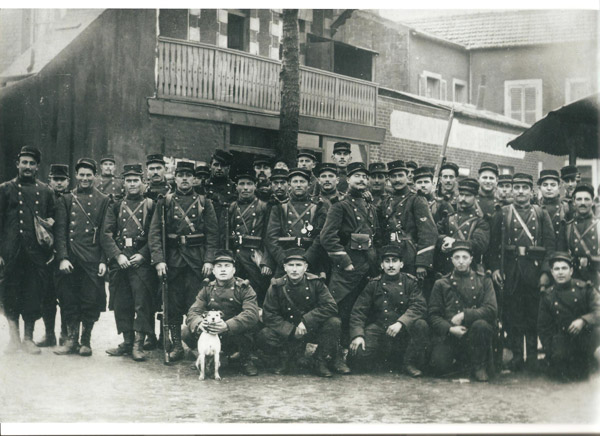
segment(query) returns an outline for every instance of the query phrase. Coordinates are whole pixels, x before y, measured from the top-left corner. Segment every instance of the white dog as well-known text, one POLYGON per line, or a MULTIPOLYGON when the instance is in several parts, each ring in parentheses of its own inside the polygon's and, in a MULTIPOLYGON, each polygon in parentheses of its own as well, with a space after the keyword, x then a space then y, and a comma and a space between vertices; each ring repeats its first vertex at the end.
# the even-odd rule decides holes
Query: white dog
MULTIPOLYGON (((214 376, 215 380, 222 380, 219 374, 221 343, 218 334, 210 333, 206 331, 201 327, 202 331, 198 341, 198 357, 195 364, 196 368, 200 371, 199 380, 204 380, 205 376, 206 356, 213 356, 214 364, 214 376)), ((225 314, 221 311, 213 310, 203 313, 203 318, 209 322, 214 323, 220 321, 225 314)))

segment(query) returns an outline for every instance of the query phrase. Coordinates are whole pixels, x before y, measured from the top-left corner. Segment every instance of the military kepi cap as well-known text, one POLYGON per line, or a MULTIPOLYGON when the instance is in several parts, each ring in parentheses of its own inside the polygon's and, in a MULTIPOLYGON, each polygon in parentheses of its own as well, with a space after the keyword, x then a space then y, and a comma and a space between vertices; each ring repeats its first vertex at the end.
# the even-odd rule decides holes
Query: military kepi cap
POLYGON ((416 170, 418 167, 418 163, 416 161, 412 160, 406 162, 406 167, 410 169, 416 170))
POLYGON ((286 263, 293 260, 300 260, 307 261, 305 250, 299 247, 296 247, 285 250, 284 255, 284 263, 286 263))
POLYGON ((106 161, 110 161, 111 162, 116 163, 116 162, 115 158, 113 154, 108 154, 101 158, 100 163, 101 164, 106 161))
POLYGON ((306 179, 306 180, 310 182, 311 175, 309 170, 301 168, 294 168, 289 170, 288 180, 295 176, 300 176, 306 179))
POLYGON ((82 158, 80 159, 79 159, 75 167, 75 171, 77 172, 81 167, 87 168, 92 170, 95 175, 97 171, 97 166, 96 161, 90 158, 82 158))
POLYGON ((148 154, 146 157, 146 165, 149 165, 153 163, 158 163, 164 165, 165 165, 165 159, 163 154, 159 153, 154 153, 156 154, 148 154))
POLYGON ((579 183, 575 188, 573 192, 573 197, 574 197, 576 193, 581 191, 586 192, 588 192, 591 196, 593 200, 594 196, 594 189, 591 184, 585 183, 579 183))
POLYGON ((264 165, 271 166, 273 165, 271 157, 264 155, 256 155, 253 161, 253 165, 264 165))
POLYGON ((123 167, 123 171, 122 176, 125 177, 130 175, 139 176, 141 177, 143 174, 143 168, 141 163, 137 163, 133 164, 125 164, 123 167))
POLYGON ((489 171, 493 172, 497 177, 499 173, 498 165, 494 163, 490 162, 481 162, 478 172, 480 174, 484 171, 489 171))
POLYGON ((49 176, 53 178, 69 178, 69 166, 65 164, 51 164, 50 170, 49 172, 49 176))
POLYGON ((519 184, 519 183, 523 184, 523 183, 528 185, 533 186, 533 178, 531 175, 523 173, 515 173, 513 177, 513 184, 519 184))
POLYGON ((176 175, 178 172, 185 171, 190 171, 193 175, 195 171, 195 167, 194 162, 188 161, 178 161, 176 167, 175 171, 176 175))
POLYGON ((233 160, 233 156, 231 153, 221 149, 216 149, 211 157, 215 160, 223 164, 224 165, 229 166, 232 164, 233 160))
POLYGON ((404 160, 396 160, 388 163, 388 173, 391 174, 395 172, 401 171, 408 172, 408 170, 404 160))
POLYGON ((347 167, 346 172, 347 170, 347 176, 349 177, 353 174, 358 172, 362 172, 368 175, 369 175, 369 172, 366 166, 363 162, 351 162, 347 167))
POLYGON ((576 166, 569 165, 564 167, 560 170, 561 175, 561 179, 574 178, 578 175, 578 170, 576 166))
POLYGON ((385 163, 381 162, 372 162, 374 163, 370 163, 368 168, 371 175, 376 174, 387 174, 387 168, 385 163))
POLYGON ((458 182, 458 190, 460 194, 461 192, 473 195, 477 195, 477 194, 479 190, 479 183, 476 179, 472 178, 466 178, 458 182))
POLYGON ((399 245, 388 245, 383 247, 380 253, 380 258, 382 259, 386 257, 395 257, 399 259, 402 259, 402 251, 399 245))
POLYGON ((196 176, 203 176, 201 175, 209 176, 210 174, 210 169, 208 163, 203 161, 199 161, 195 167, 194 174, 196 176))
POLYGON ((544 179, 554 179, 558 181, 560 181, 560 176, 558 171, 550 169, 546 169, 541 171, 540 172, 537 184, 540 185, 544 179))
POLYGON ((559 261, 564 261, 568 263, 568 264, 572 266, 573 265, 573 261, 571 256, 568 252, 564 252, 558 251, 552 254, 549 261, 550 265, 552 266, 554 262, 559 261))
POLYGON ((464 250, 467 251, 472 254, 472 245, 470 241, 455 240, 450 250, 450 254, 460 250, 464 250))
POLYGON ((512 174, 500 174, 498 177, 498 184, 500 184, 507 183, 512 184, 513 180, 513 178, 512 174))
POLYGON ((322 163, 317 166, 315 173, 316 172, 317 175, 323 174, 322 173, 327 171, 335 173, 337 176, 338 172, 337 166, 333 163, 322 163))
POLYGON ((234 264, 235 264, 234 256, 231 250, 224 249, 220 249, 215 251, 215 255, 214 262, 215 264, 221 262, 228 262, 234 264))
POLYGON ((24 155, 30 156, 34 158, 38 164, 41 162, 41 152, 38 148, 31 146, 23 146, 20 151, 18 155, 18 159, 19 158, 24 155))
POLYGON ((254 182, 256 182, 256 175, 253 169, 252 171, 249 170, 243 170, 238 173, 235 178, 236 183, 243 179, 250 180, 254 182))
POLYGON ((347 142, 336 142, 334 145, 333 151, 334 155, 335 153, 344 151, 347 152, 351 152, 351 144, 347 142))
POLYGON ((433 169, 429 167, 419 167, 414 171, 413 175, 413 179, 415 182, 419 179, 424 178, 433 178, 433 169))
POLYGON ((308 157, 315 161, 316 163, 317 159, 316 155, 314 151, 310 149, 299 149, 298 152, 297 156, 298 158, 303 157, 308 157))
POLYGON ((452 170, 455 174, 458 177, 459 169, 458 165, 452 162, 445 162, 441 167, 440 171, 442 171, 446 169, 448 169, 452 170))
POLYGON ((270 181, 271 179, 271 181, 279 179, 287 180, 289 175, 289 171, 284 168, 277 168, 272 170, 270 181))

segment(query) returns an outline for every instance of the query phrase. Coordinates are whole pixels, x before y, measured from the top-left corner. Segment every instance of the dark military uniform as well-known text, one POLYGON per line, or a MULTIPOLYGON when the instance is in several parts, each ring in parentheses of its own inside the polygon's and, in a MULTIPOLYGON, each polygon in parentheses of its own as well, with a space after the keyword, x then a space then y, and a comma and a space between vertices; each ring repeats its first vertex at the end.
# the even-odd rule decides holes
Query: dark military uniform
POLYGON ((564 224, 560 230, 557 245, 557 250, 569 252, 573 256, 574 266, 574 277, 586 281, 591 281, 597 289, 600 284, 600 218, 596 218, 592 212, 585 216, 578 215, 572 220, 564 224))
POLYGON ((339 167, 337 168, 338 178, 337 191, 342 194, 346 195, 348 191, 348 185, 347 178, 348 178, 347 171, 347 167, 345 168, 339 167))
POLYGON ((2 301, 6 317, 11 321, 18 321, 20 315, 26 323, 32 323, 31 333, 33 333, 33 323, 42 316, 42 303, 47 291, 46 287, 51 281, 50 270, 46 264, 53 254, 51 248, 42 246, 37 241, 34 216, 44 219, 53 218, 55 214, 55 198, 52 189, 40 181, 16 178, 0 185, 0 255, 5 263, 2 301))
POLYGON ((365 341, 365 349, 358 348, 356 356, 357 363, 364 359, 370 360, 379 352, 383 351, 383 359, 392 363, 405 365, 410 364, 423 367, 426 362, 425 355, 429 340, 429 328, 426 321, 427 308, 425 299, 414 276, 404 273, 394 277, 383 275, 371 280, 360 294, 353 307, 350 320, 350 338, 363 337, 365 341), (399 321, 403 325, 398 335, 392 338, 386 335, 387 327, 399 321))
POLYGON ((109 207, 105 219, 103 229, 106 238, 104 246, 111 272, 111 292, 109 308, 114 310, 116 325, 118 333, 123 333, 136 331, 146 334, 154 334, 154 326, 151 322, 153 314, 153 299, 158 285, 157 281, 156 272, 150 263, 150 248, 148 244, 148 233, 155 206, 153 201, 140 195, 127 195, 125 199, 109 207), (135 254, 143 255, 144 261, 136 267, 132 266, 125 269, 120 269, 117 263, 117 257, 122 254, 129 259, 135 254))
POLYGON ((454 209, 450 203, 444 199, 437 198, 432 194, 430 194, 424 197, 426 200, 432 215, 434 222, 439 230, 440 223, 446 218, 454 213, 454 209))
MULTIPOLYGON (((206 195, 212 202, 217 220, 217 222, 222 223, 226 222, 225 212, 230 204, 237 199, 236 184, 228 178, 217 178, 211 177, 206 181, 205 186, 206 195)), ((218 247, 225 248, 225 226, 219 226, 218 247)))
POLYGON ((475 369, 483 367, 490 352, 497 312, 496 300, 491 278, 482 273, 470 269, 464 273, 456 270, 435 282, 429 304, 429 322, 434 334, 432 354, 430 363, 434 372, 440 375, 448 374, 452 371, 453 359, 469 364, 475 369), (467 332, 459 339, 449 333, 452 318, 462 312, 464 313, 464 319, 461 325, 467 328, 467 332))
POLYGON ((561 225, 563 225, 563 222, 570 220, 569 206, 557 197, 552 199, 544 198, 541 199, 541 207, 548 212, 552 223, 556 241, 557 245, 558 244, 561 225))
POLYGON ((103 175, 98 179, 96 187, 99 191, 108 196, 114 201, 118 201, 123 198, 125 193, 123 185, 123 180, 112 175, 103 175))
POLYGON ((381 224, 384 240, 401 245, 403 252, 404 271, 414 274, 418 266, 432 269, 435 245, 438 237, 438 233, 426 200, 422 195, 413 193, 408 186, 396 192, 382 203, 378 210, 378 214, 381 224))
POLYGON ((496 211, 496 206, 497 200, 495 196, 495 192, 487 193, 484 191, 480 190, 476 200, 476 209, 480 210, 483 217, 490 222, 492 218, 496 211))
POLYGON ((527 355, 537 361, 537 339, 536 326, 539 301, 539 280, 542 272, 550 273, 547 258, 554 249, 555 245, 554 231, 548 213, 539 206, 527 204, 523 206, 513 204, 504 207, 495 215, 492 223, 489 256, 489 265, 492 271, 500 270, 503 239, 505 245, 504 268, 504 295, 503 322, 507 335, 508 345, 516 359, 521 359, 523 352, 523 334, 527 338, 527 355))
POLYGON ((335 357, 340 334, 341 321, 338 317, 336 304, 327 287, 317 276, 308 273, 295 285, 287 276, 273 279, 267 293, 263 308, 263 321, 265 326, 257 335, 258 345, 266 351, 281 351, 286 348, 293 352, 298 351, 307 343, 316 343, 318 347, 315 356, 318 361, 325 361, 328 356, 335 357), (300 339, 296 339, 294 335, 296 328, 301 322, 306 326, 307 334, 300 339))
POLYGON ((146 188, 144 195, 145 196, 157 202, 159 196, 167 196, 165 195, 171 191, 169 184, 165 181, 158 183, 149 183, 146 188))
POLYGON ((538 332, 547 359, 556 375, 569 376, 585 376, 590 368, 591 359, 594 352, 600 344, 600 295, 591 283, 576 279, 572 280, 564 284, 556 284, 548 288, 542 295, 540 301, 538 320, 538 332), (577 319, 585 320, 585 326, 579 334, 573 335, 568 332, 570 324, 577 319))
POLYGON ((330 192, 326 192, 321 189, 319 194, 317 197, 313 197, 313 198, 317 198, 322 201, 329 201, 330 204, 334 204, 342 200, 345 196, 346 195, 342 194, 336 189, 330 192))
POLYGON ((258 303, 261 307, 269 284, 269 278, 261 274, 262 267, 267 266, 273 271, 275 267, 274 262, 265 247, 265 235, 267 224, 269 207, 266 203, 254 197, 248 201, 244 200, 234 201, 229 208, 230 246, 235 249, 236 272, 241 278, 248 279, 258 298, 258 303))

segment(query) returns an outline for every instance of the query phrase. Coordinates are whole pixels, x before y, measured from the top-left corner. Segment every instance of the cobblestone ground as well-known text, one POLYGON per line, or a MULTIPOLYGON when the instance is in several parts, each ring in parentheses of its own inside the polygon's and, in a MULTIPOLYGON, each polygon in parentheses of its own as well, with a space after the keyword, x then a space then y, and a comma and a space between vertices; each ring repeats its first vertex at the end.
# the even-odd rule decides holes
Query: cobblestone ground
MULTIPOLYGON (((164 422, 175 423, 198 422, 239 423, 458 423, 485 423, 596 424, 599 407, 600 377, 596 376, 586 381, 566 384, 552 382, 541 376, 502 374, 488 384, 467 383, 444 379, 425 378, 417 380, 395 373, 341 376, 328 380, 318 378, 307 372, 288 376, 276 376, 263 371, 258 377, 251 378, 238 374, 233 368, 221 370, 222 381, 198 381, 197 372, 190 368, 190 361, 180 362, 170 367, 164 366, 159 351, 153 352, 147 362, 137 363, 128 358, 109 357, 103 350, 118 344, 112 313, 104 313, 94 331, 92 342, 94 353, 90 358, 54 355, 50 349, 44 349, 41 355, 33 356, 21 353, 13 355, 0 354, 0 422, 164 422)), ((0 322, 0 351, 8 342, 7 324, 3 317, 0 322)), ((36 324, 36 339, 44 333, 41 321, 36 324)))

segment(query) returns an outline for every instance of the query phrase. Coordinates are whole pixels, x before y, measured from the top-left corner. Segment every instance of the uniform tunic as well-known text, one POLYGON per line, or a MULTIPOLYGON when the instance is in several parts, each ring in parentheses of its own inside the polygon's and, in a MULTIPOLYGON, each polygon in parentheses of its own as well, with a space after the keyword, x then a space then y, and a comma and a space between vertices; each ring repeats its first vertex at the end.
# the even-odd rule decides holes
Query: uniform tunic
POLYGON ((591 212, 585 216, 578 215, 572 220, 564 224, 559 233, 557 244, 558 250, 563 251, 568 251, 574 259, 574 277, 578 278, 585 281, 590 280, 597 288, 600 284, 600 218, 595 217, 591 212))
POLYGON ((541 207, 548 212, 552 223, 555 236, 555 241, 557 245, 559 241, 559 235, 561 226, 564 221, 570 220, 569 208, 568 204, 562 201, 557 197, 552 199, 542 198, 541 201, 541 207))
POLYGON ((104 241, 102 231, 102 227, 107 209, 110 203, 110 198, 94 188, 78 188, 71 193, 66 194, 61 197, 58 203, 55 226, 57 259, 59 263, 65 259, 69 260, 74 268, 73 272, 61 275, 59 282, 59 287, 64 295, 64 300, 63 308, 68 322, 94 322, 98 320, 100 312, 106 310, 106 296, 104 288, 104 279, 97 276, 99 263, 105 263, 106 259, 101 245, 104 241))
MULTIPOLYGON (((225 222, 225 214, 224 212, 231 203, 237 199, 236 184, 227 177, 217 178, 211 177, 205 181, 205 189, 207 198, 212 201, 217 221, 221 223, 225 222)), ((225 238, 228 236, 224 234, 225 226, 219 226, 218 247, 223 248, 225 247, 225 238)))
POLYGON ((347 175, 347 169, 345 168, 337 167, 338 177, 337 191, 342 194, 347 194, 349 187, 348 188, 347 175))
POLYGON ((100 179, 99 178, 96 187, 99 191, 108 196, 115 201, 121 200, 125 196, 125 191, 123 185, 123 180, 112 175, 108 176, 102 175, 100 179))
POLYGON ((157 287, 157 277, 156 272, 150 263, 150 249, 148 245, 148 233, 155 204, 152 200, 141 195, 127 195, 123 200, 114 204, 108 208, 103 228, 103 232, 105 236, 105 250, 111 271, 111 295, 109 308, 114 309, 117 328, 118 332, 138 331, 148 334, 154 334, 154 326, 150 322, 152 318, 155 294, 157 287), (137 253, 144 257, 143 262, 137 267, 130 267, 123 270, 118 267, 117 259, 120 254, 130 258, 137 253))
POLYGON ((434 221, 439 231, 440 224, 444 221, 444 219, 454 213, 454 209, 451 204, 447 201, 443 199, 436 198, 432 193, 428 195, 424 196, 427 201, 430 210, 434 221))
POLYGON ((495 213, 497 200, 495 194, 495 190, 488 194, 484 191, 480 190, 476 199, 476 208, 480 209, 482 213, 484 218, 490 221, 495 213))
POLYGON ((46 293, 45 284, 50 283, 51 278, 49 269, 46 264, 52 254, 50 248, 40 246, 37 241, 34 222, 34 214, 44 219, 53 218, 55 214, 55 200, 53 191, 45 184, 34 179, 24 179, 16 178, 0 185, 0 256, 4 261, 3 303, 6 316, 10 319, 15 320, 21 315, 25 321, 35 321, 41 317, 42 301, 46 293))
POLYGON ((149 183, 146 188, 144 195, 152 200, 157 201, 159 196, 164 196, 169 193, 171 189, 169 185, 166 181, 164 181, 157 183, 149 183))

